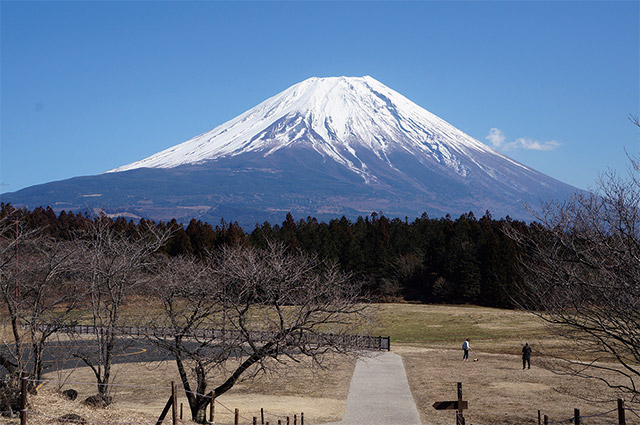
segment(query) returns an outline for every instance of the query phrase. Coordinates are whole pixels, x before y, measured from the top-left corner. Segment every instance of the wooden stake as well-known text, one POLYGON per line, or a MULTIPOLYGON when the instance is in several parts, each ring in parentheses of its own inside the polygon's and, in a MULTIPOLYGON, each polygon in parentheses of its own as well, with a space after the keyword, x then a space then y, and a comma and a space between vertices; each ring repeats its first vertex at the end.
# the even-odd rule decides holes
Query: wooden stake
POLYGON ((544 420, 544 425, 548 425, 548 416, 546 415, 545 414, 543 418, 544 420))
POLYGON ((172 403, 173 401, 171 396, 170 396, 163 410, 156 423, 156 425, 162 425, 162 423, 172 405, 172 403))
POLYGON ((580 410, 576 408, 574 410, 574 424, 576 425, 580 425, 581 422, 580 417, 580 410))
POLYGON ((209 393, 210 401, 209 421, 211 423, 215 422, 214 421, 215 405, 215 393, 216 392, 212 391, 209 393))
POLYGON ((300 424, 303 425, 304 425, 304 414, 305 413, 301 412, 300 419, 300 424))
POLYGON ((462 395, 462 383, 458 381, 457 385, 458 407, 458 409, 456 413, 456 425, 465 425, 465 421, 463 415, 463 411, 461 407, 463 398, 462 395))
POLYGON ((621 425, 626 425, 625 410, 624 403, 624 399, 620 398, 618 400, 618 424, 621 425))
POLYGON ((253 422, 252 425, 257 425, 257 417, 254 416, 253 418, 253 422))
POLYGON ((172 389, 172 425, 177 425, 178 416, 177 405, 177 387, 175 381, 171 381, 172 389))
POLYGON ((22 376, 21 381, 21 398, 20 421, 20 425, 27 425, 27 378, 22 376))
POLYGON ((264 409, 262 408, 260 409, 261 415, 261 425, 265 425, 264 416, 264 409))
POLYGON ((180 420, 184 419, 183 418, 183 404, 181 401, 180 406, 180 420))
POLYGON ((237 408, 235 408, 234 417, 234 425, 238 425, 239 423, 239 409, 237 408))
POLYGON ((538 425, 542 425, 541 420, 541 412, 542 411, 538 410, 538 425))

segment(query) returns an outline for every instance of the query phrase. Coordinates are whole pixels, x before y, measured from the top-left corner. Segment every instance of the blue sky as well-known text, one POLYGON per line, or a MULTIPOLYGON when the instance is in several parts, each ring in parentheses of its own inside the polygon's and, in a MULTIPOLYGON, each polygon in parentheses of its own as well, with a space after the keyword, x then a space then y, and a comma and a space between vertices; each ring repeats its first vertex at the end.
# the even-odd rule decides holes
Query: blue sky
POLYGON ((0 1, 0 108, 0 192, 11 192, 31 185, 83 175, 90 175, 136 161, 215 127, 290 86, 309 77, 369 75, 481 141, 523 163, 560 180, 582 188, 594 187, 599 172, 610 168, 624 172, 629 164, 625 153, 640 155, 640 132, 629 122, 629 114, 640 115, 640 10, 638 1, 494 1, 411 1, 187 2, 178 1, 30 2, 0 1))

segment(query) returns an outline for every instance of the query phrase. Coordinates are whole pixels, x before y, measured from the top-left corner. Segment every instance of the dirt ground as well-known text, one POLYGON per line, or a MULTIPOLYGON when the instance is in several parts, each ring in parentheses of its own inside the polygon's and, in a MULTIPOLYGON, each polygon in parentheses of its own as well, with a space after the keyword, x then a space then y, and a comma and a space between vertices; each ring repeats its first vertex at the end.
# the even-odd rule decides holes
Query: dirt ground
MULTIPOLYGON (((456 400, 456 382, 463 382, 463 397, 470 403, 465 415, 467 425, 512 425, 537 424, 538 410, 556 422, 573 418, 573 408, 580 408, 585 425, 617 424, 615 412, 602 417, 597 415, 615 409, 618 395, 601 382, 554 374, 541 366, 542 360, 538 354, 544 351, 547 356, 563 353, 563 343, 555 340, 534 316, 515 311, 463 306, 443 306, 386 304, 375 306, 381 313, 380 335, 392 335, 392 350, 402 356, 411 389, 424 425, 449 425, 455 423, 454 411, 435 411, 432 406, 435 401, 456 400), (531 369, 523 371, 519 352, 525 336, 535 349, 531 369), (462 362, 461 344, 466 336, 472 339, 471 359, 478 358, 477 362, 462 362)), ((74 388, 80 393, 79 400, 96 393, 95 379, 89 369, 80 365, 73 371, 52 372, 46 376, 49 380, 31 400, 29 424, 57 424, 56 418, 67 413, 75 413, 94 423, 111 423, 130 424, 155 423, 170 395, 170 381, 179 381, 174 364, 169 362, 147 364, 135 363, 114 365, 112 394, 115 404, 105 409, 94 409, 84 406, 80 401, 65 401, 57 394, 60 389, 74 388)), ((294 416, 304 412, 305 424, 321 424, 340 420, 345 411, 348 391, 356 360, 339 357, 324 371, 313 373, 297 364, 289 374, 265 376, 254 382, 241 383, 217 399, 215 423, 220 425, 233 424, 233 409, 239 408, 241 425, 250 424, 253 416, 260 417, 260 408, 264 408, 266 421, 273 425, 280 419, 284 425, 288 416, 292 425, 294 416)), ((178 402, 183 404, 183 424, 191 423, 184 392, 179 388, 178 402)), ((640 417, 630 412, 627 417, 627 424, 640 424, 640 417)), ((18 424, 20 420, 0 418, 0 423, 18 424)), ((210 378, 211 385, 221 382, 221 377, 210 378)))
MULTIPOLYGON (((402 356, 412 392, 421 416, 422 423, 426 425, 449 425, 455 422, 455 411, 436 411, 432 406, 435 401, 455 400, 457 396, 457 382, 463 382, 463 398, 469 402, 469 408, 465 413, 466 423, 475 425, 522 424, 537 424, 538 410, 542 410, 542 415, 548 415, 550 421, 566 420, 573 417, 574 408, 578 408, 586 423, 590 425, 617 423, 617 416, 613 413, 600 417, 588 417, 612 410, 617 407, 617 397, 606 385, 598 381, 558 375, 541 367, 534 355, 531 369, 523 370, 520 355, 489 354, 472 350, 470 357, 479 361, 461 362, 462 350, 435 349, 406 345, 395 347, 394 351, 402 356)), ((640 424, 640 418, 627 417, 627 423, 640 424)))
MULTIPOLYGON (((191 424, 187 400, 178 378, 177 371, 173 362, 118 364, 114 366, 112 394, 114 403, 106 409, 94 409, 86 406, 79 401, 96 393, 95 379, 88 367, 80 367, 74 370, 47 374, 48 380, 30 400, 29 425, 58 424, 57 418, 68 413, 75 413, 94 423, 125 423, 130 424, 155 423, 171 395, 171 381, 178 383, 178 405, 183 404, 183 424, 191 424), (77 401, 68 401, 59 396, 59 391, 74 388, 79 393, 77 401)), ((303 413, 305 424, 317 424, 339 421, 345 412, 348 390, 356 359, 340 357, 329 364, 327 370, 315 370, 299 367, 292 372, 269 376, 263 376, 255 381, 236 384, 230 391, 217 398, 214 421, 219 425, 233 424, 235 408, 239 409, 240 424, 251 424, 254 416, 260 421, 260 408, 264 409, 265 420, 274 425, 280 420, 284 425, 288 416, 292 425, 296 414, 298 424, 303 413)), ((18 424, 20 420, 0 418, 0 423, 18 424)), ((210 381, 216 382, 213 376, 210 381)))
MULTIPOLYGON (((595 381, 557 375, 541 367, 534 356, 531 370, 522 370, 521 358, 517 355, 493 354, 473 350, 470 357, 479 361, 461 362, 461 351, 405 344, 394 346, 393 351, 402 356, 412 392, 424 425, 449 425, 455 422, 454 411, 435 411, 432 406, 435 401, 456 400, 456 382, 463 382, 463 398, 469 402, 469 409, 464 413, 468 425, 503 425, 537 424, 537 413, 539 409, 554 422, 572 418, 574 408, 579 408, 584 418, 612 410, 616 407, 616 395, 603 384, 595 381)), ((313 373, 305 369, 279 377, 268 376, 251 383, 241 383, 219 398, 216 408, 215 423, 224 425, 233 423, 233 410, 239 408, 241 424, 251 424, 253 415, 260 419, 260 407, 264 408, 266 421, 273 425, 280 419, 284 425, 288 415, 292 425, 294 413, 298 419, 303 411, 306 424, 320 424, 340 420, 345 411, 349 385, 355 361, 342 359, 331 365, 329 370, 313 373)), ((177 378, 175 367, 169 362, 148 364, 125 364, 116 366, 114 379, 118 384, 112 391, 115 403, 107 409, 92 409, 78 402, 63 401, 57 393, 59 389, 75 388, 80 394, 78 400, 96 393, 90 371, 86 368, 78 368, 73 373, 49 374, 50 379, 31 400, 29 424, 49 424, 60 423, 53 419, 67 413, 75 413, 93 422, 103 423, 124 422, 129 424, 154 422, 158 417, 170 395, 170 381, 177 378)), ((604 416, 585 418, 585 423, 592 425, 616 423, 615 412, 604 416)), ((178 404, 183 403, 183 423, 190 424, 184 392, 179 391, 178 404)), ((18 419, 0 419, 0 423, 19 424, 18 419)), ((629 424, 640 423, 635 417, 627 417, 629 424)))

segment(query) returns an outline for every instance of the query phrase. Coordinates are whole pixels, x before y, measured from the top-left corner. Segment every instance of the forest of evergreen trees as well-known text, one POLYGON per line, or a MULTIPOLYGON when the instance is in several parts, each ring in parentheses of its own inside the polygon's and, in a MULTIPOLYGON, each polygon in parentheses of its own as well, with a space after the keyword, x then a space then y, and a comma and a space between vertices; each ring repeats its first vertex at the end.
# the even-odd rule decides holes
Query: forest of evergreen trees
MULTIPOLYGON (((324 223, 310 217, 296 221, 289 213, 280 225, 262 224, 247 232, 236 223, 223 221, 216 226, 193 219, 186 226, 173 220, 167 223, 140 222, 118 218, 112 221, 113 228, 122 232, 136 234, 146 224, 174 230, 171 238, 162 251, 170 256, 185 255, 200 256, 225 244, 250 244, 263 247, 271 240, 285 242, 290 248, 315 253, 322 258, 337 261, 343 270, 364 281, 369 294, 377 301, 401 300, 434 303, 464 303, 497 307, 513 307, 518 298, 517 289, 522 278, 518 266, 518 258, 525 255, 503 231, 510 225, 521 232, 540 232, 540 226, 510 219, 494 220, 488 212, 478 220, 471 212, 458 217, 430 218, 425 214, 414 220, 389 219, 382 214, 373 213, 353 221, 343 217, 324 223)), ((58 215, 50 208, 38 208, 32 211, 17 209, 5 203, 0 205, 0 219, 16 220, 28 229, 36 229, 48 236, 59 239, 70 239, 76 232, 86 229, 92 219, 86 215, 62 212, 58 215)))

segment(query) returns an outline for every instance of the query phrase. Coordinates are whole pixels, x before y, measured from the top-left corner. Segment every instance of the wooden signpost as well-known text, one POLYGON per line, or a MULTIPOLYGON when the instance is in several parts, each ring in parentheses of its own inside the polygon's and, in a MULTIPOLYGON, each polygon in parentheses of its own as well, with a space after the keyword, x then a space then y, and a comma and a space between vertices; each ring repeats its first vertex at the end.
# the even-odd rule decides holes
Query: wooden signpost
POLYGON ((468 409, 468 401, 462 399, 462 383, 457 383, 458 400, 454 401, 445 401, 435 402, 433 405, 434 409, 439 410, 456 410, 456 425, 465 425, 465 421, 463 415, 463 410, 468 409))
POLYGON ((468 409, 468 403, 467 401, 463 401, 459 407, 458 402, 459 401, 443 401, 439 402, 434 402, 433 407, 437 410, 459 410, 468 409))

